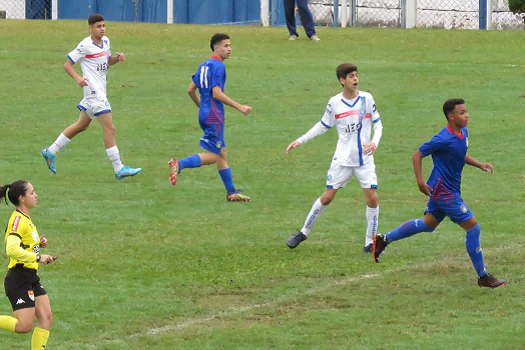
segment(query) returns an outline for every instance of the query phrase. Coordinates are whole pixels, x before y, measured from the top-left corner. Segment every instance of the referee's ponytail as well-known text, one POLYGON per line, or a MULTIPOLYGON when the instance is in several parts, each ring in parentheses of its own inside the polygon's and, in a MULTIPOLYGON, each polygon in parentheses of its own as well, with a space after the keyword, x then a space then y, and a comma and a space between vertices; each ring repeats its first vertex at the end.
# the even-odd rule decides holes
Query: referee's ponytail
POLYGON ((13 205, 18 206, 19 204, 19 196, 25 196, 27 190, 27 186, 28 182, 24 180, 18 180, 12 183, 0 186, 0 202, 2 198, 3 198, 7 206, 7 197, 13 205))

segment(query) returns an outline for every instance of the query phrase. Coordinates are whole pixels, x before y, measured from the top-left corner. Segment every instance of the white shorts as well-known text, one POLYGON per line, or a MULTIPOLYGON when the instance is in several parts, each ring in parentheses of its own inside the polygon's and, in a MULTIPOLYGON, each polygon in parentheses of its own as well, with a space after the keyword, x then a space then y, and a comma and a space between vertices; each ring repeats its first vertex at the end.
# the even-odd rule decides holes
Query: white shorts
POLYGON ((105 113, 112 113, 111 107, 109 101, 105 97, 95 96, 90 96, 88 97, 84 97, 77 106, 79 110, 85 111, 91 119, 93 119, 98 116, 105 113))
POLYGON ((345 186, 352 177, 354 173, 363 189, 367 188, 378 189, 378 183, 375 168, 375 163, 371 161, 362 166, 350 167, 339 165, 332 162, 330 169, 328 170, 326 187, 328 188, 335 189, 344 188, 345 186))

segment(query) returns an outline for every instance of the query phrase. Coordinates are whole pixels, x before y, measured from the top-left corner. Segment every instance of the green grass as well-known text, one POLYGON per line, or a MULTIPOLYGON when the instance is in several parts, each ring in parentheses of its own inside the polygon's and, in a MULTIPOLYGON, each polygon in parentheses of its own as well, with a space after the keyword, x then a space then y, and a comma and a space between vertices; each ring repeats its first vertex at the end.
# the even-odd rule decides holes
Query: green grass
MULTIPOLYGON (((75 107, 83 94, 62 68, 66 54, 88 33, 85 21, 26 21, 0 20, 1 87, 0 92, 1 135, 0 184, 24 178, 33 182, 41 203, 31 214, 40 232, 50 239, 49 253, 60 256, 57 262, 41 268, 39 274, 50 296, 55 317, 48 349, 522 349, 525 342, 522 307, 524 298, 523 183, 525 80, 522 59, 523 32, 368 29, 318 29, 322 42, 287 41, 286 28, 226 27, 107 23, 113 51, 126 52, 127 61, 110 69, 108 93, 113 109, 119 149, 126 164, 145 168, 138 177, 116 182, 103 147, 101 128, 96 122, 58 155, 56 177, 50 174, 38 153, 79 116, 75 107), (421 216, 427 200, 418 191, 411 168, 411 153, 446 124, 440 108, 448 97, 465 97, 470 116, 469 155, 497 167, 492 177, 471 167, 464 170, 463 195, 483 228, 482 243, 488 270, 510 281, 503 289, 481 291, 464 246, 464 232, 447 220, 436 231, 393 244, 379 265, 360 252, 364 238, 364 197, 355 180, 341 191, 312 231, 309 240, 291 252, 284 243, 301 225, 314 200, 321 194, 337 135, 332 131, 285 155, 285 147, 319 120, 330 97, 340 91, 334 68, 342 62, 353 62, 360 67, 360 88, 373 93, 384 125, 384 135, 376 155, 381 213, 379 230, 383 233, 408 219, 421 216), (197 110, 185 92, 197 65, 210 56, 209 37, 219 30, 232 35, 233 55, 226 63, 228 71, 227 95, 254 108, 249 118, 227 108, 226 138, 235 183, 254 199, 249 203, 228 203, 215 167, 184 171, 176 188, 169 185, 167 162, 171 157, 182 157, 199 152, 197 110)), ((31 336, 0 333, 1 349, 28 349, 31 336)), ((12 313, 7 298, 0 298, 0 314, 12 313)), ((6 222, 14 207, 1 206, 0 215, 6 222)), ((431 160, 424 160, 425 175, 431 170, 431 160)), ((7 267, 7 258, 2 254, 0 264, 7 267)))

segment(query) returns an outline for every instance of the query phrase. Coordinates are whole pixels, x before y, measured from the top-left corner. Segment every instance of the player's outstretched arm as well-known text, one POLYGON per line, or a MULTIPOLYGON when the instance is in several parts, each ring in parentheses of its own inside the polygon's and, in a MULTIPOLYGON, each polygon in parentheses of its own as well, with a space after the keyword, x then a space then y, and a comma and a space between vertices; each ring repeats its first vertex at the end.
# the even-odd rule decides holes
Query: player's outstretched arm
POLYGON ((222 90, 220 86, 215 86, 212 91, 213 93, 213 98, 231 107, 236 109, 242 113, 247 116, 252 110, 253 109, 249 106, 240 104, 235 101, 227 96, 222 90))
POLYGON ((197 94, 197 85, 192 81, 189 86, 187 91, 188 93, 188 94, 197 107, 200 108, 200 100, 198 95, 197 94))
POLYGON ((109 58, 108 63, 109 65, 113 65, 119 62, 123 62, 125 61, 125 57, 124 53, 116 52, 116 56, 112 56, 109 58))
POLYGON ((413 155, 413 166, 414 172, 416 179, 416 181, 420 191, 424 194, 428 196, 430 196, 432 191, 432 188, 426 184, 423 177, 422 170, 422 160, 424 157, 421 151, 417 150, 413 155))
POLYGON ((80 87, 88 86, 88 79, 80 76, 74 69, 73 65, 71 61, 67 60, 64 64, 64 68, 67 73, 75 80, 80 87))
POLYGON ((490 163, 482 163, 473 158, 468 155, 466 155, 465 158, 465 163, 472 166, 476 167, 486 172, 494 173, 494 168, 492 164, 490 163))

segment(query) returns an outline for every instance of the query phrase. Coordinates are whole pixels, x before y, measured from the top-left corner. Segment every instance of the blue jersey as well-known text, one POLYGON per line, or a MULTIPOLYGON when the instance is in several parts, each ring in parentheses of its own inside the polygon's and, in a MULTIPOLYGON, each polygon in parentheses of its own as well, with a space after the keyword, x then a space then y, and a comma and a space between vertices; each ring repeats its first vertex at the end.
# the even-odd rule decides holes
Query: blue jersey
POLYGON ((468 132, 466 128, 461 128, 461 135, 455 134, 451 128, 448 126, 444 128, 428 142, 419 147, 419 151, 425 156, 432 155, 434 166, 430 176, 427 182, 428 185, 433 188, 432 198, 438 200, 444 200, 456 194, 460 195, 461 191, 461 179, 462 173, 465 163, 465 159, 468 147, 468 132))
POLYGON ((192 81, 197 85, 200 95, 200 99, 199 120, 201 123, 217 125, 218 124, 224 124, 224 106, 221 102, 213 98, 212 90, 215 86, 219 86, 224 92, 226 79, 226 72, 225 65, 218 58, 214 56, 200 65, 196 72, 192 77, 192 81))

